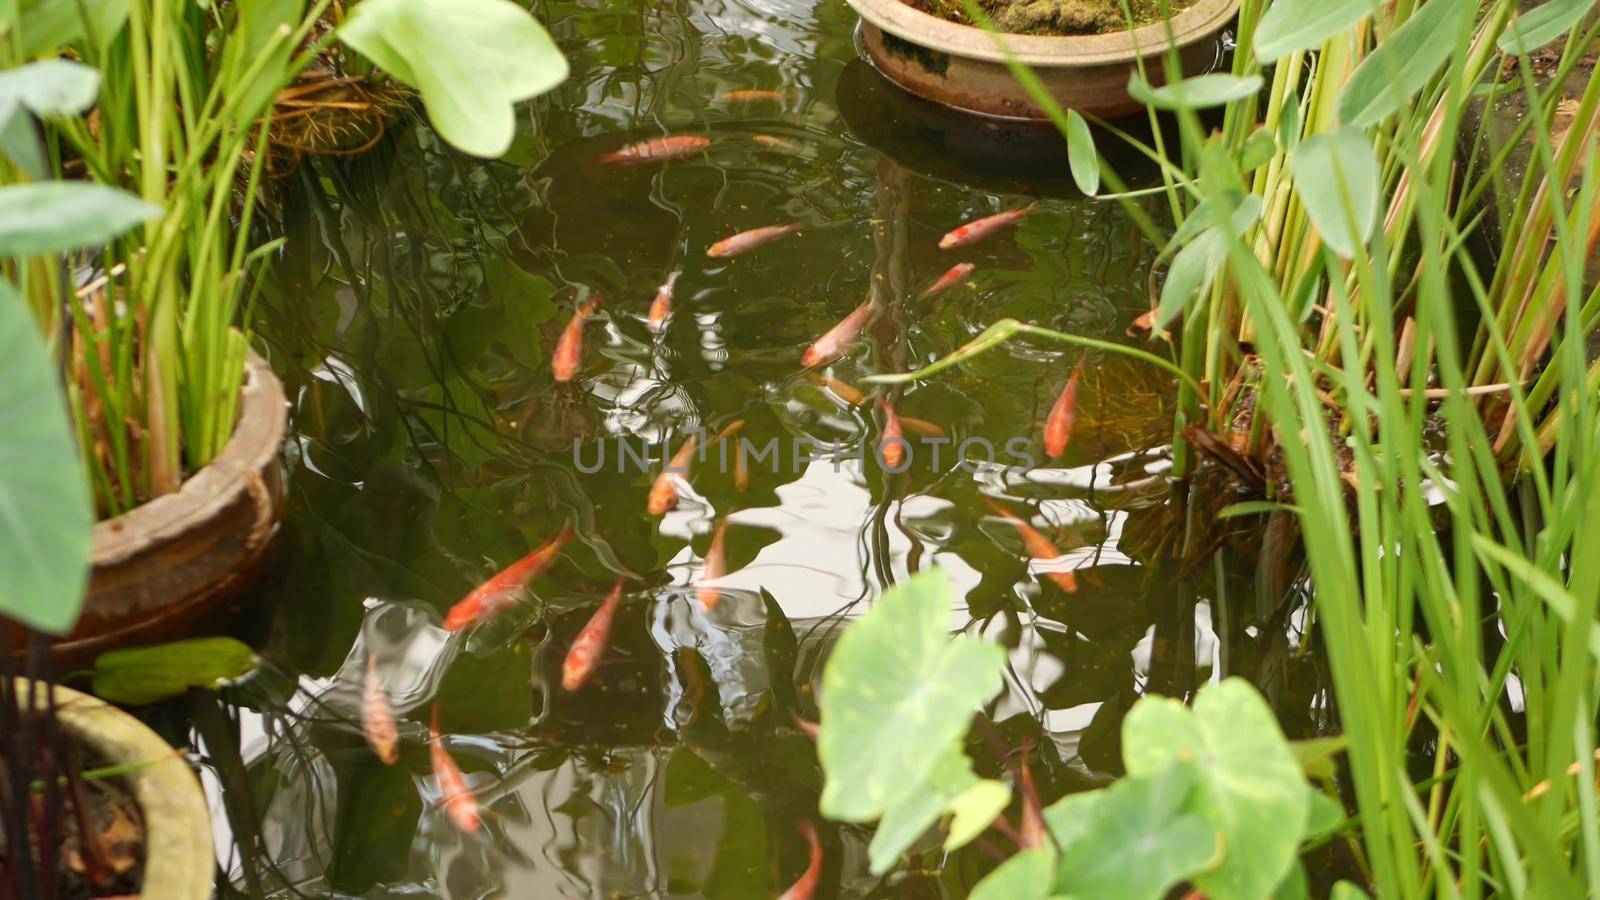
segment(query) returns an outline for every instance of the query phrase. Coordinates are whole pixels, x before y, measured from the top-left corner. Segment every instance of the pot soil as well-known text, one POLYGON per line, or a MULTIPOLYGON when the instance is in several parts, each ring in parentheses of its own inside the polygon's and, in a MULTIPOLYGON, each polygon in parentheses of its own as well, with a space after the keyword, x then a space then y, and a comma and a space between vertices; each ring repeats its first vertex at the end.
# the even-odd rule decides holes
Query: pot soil
MULTIPOLYGON (((1130 11, 1134 28, 1162 22, 1165 17, 1161 0, 1129 0, 1126 13, 1120 0, 978 0, 979 7, 1004 32, 1017 34, 1071 36, 1107 34, 1128 30, 1130 11)), ((960 0, 903 0, 914 8, 947 21, 965 25, 975 25, 960 0)), ((1168 0, 1165 10, 1175 15, 1193 4, 1196 0, 1168 0)))
POLYGON ((55 646, 58 667, 86 667, 98 653, 117 647, 165 641, 191 634, 211 620, 257 578, 282 518, 284 493, 279 451, 285 435, 287 406, 281 384, 264 359, 251 351, 246 362, 238 420, 233 436, 214 460, 183 482, 179 490, 94 526, 91 577, 83 610, 74 631, 55 646))

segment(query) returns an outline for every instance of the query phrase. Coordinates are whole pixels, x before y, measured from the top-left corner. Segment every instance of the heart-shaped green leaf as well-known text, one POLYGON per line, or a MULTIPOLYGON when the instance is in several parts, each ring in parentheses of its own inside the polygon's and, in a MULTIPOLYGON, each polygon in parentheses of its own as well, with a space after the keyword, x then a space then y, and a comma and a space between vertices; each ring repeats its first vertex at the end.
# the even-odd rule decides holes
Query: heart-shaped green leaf
POLYGON ((1389 36, 1360 64, 1340 92, 1337 109, 1340 121, 1348 127, 1365 128, 1375 125, 1397 111, 1428 83, 1438 69, 1448 60, 1455 45, 1449 38, 1457 18, 1466 6, 1476 10, 1476 3, 1468 4, 1463 0, 1430 0, 1389 36))
POLYGON ((72 115, 84 111, 94 102, 99 90, 100 76, 98 70, 67 59, 52 59, 32 63, 0 72, 0 98, 11 97, 37 116, 72 115))
POLYGON ((1315 135, 1302 142, 1292 159, 1293 181, 1302 202, 1329 247, 1344 258, 1351 258, 1369 238, 1378 221, 1381 174, 1370 140, 1359 129, 1344 128, 1334 132, 1315 135))
POLYGON ((1034 849, 1020 852, 992 871, 977 885, 969 896, 969 900, 1040 900, 1049 896, 1056 865, 1055 854, 1048 849, 1034 849))
POLYGON ((1127 90, 1133 99, 1159 109, 1197 109, 1222 105, 1260 92, 1264 80, 1258 75, 1242 77, 1224 73, 1216 73, 1187 78, 1155 88, 1148 83, 1139 72, 1134 72, 1127 90))
POLYGON ((1276 0, 1261 18, 1256 28, 1253 45, 1257 58, 1264 63, 1270 63, 1293 52, 1314 49, 1336 35, 1352 27, 1372 13, 1377 7, 1375 0, 1276 0))
POLYGON ((258 665, 258 659, 250 647, 232 638, 211 637, 186 640, 153 646, 109 651, 97 657, 93 671, 92 691, 103 699, 125 705, 146 705, 179 695, 191 688, 213 688, 247 674, 258 665))
POLYGON ((78 181, 53 181, 0 187, 0 257, 16 257, 40 254, 53 254, 102 245, 137 224, 160 215, 161 211, 130 193, 110 186, 78 181))
POLYGON ((1529 53, 1540 48, 1571 30, 1600 0, 1552 0, 1542 5, 1519 15, 1513 20, 1497 42, 1498 49, 1507 54, 1529 53))

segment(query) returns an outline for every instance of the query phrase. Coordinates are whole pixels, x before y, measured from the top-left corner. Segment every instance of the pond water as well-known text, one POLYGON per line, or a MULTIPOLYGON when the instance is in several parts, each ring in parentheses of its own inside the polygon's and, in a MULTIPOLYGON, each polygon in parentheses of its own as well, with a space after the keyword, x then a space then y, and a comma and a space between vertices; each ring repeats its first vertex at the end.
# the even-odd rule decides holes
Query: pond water
POLYGON ((993 862, 978 845, 946 858, 929 842, 885 880, 867 874, 868 829, 820 821, 816 753, 795 718, 816 719, 812 688, 837 630, 898 578, 938 565, 966 599, 953 625, 1010 647, 1005 690, 986 713, 996 736, 970 747, 981 771, 996 775, 1021 744, 1047 800, 1117 775, 1121 715, 1146 690, 1180 696, 1225 673, 1255 678, 1295 738, 1320 732, 1331 716, 1318 663, 1300 648, 1287 535, 1219 531, 1215 503, 1175 504, 1165 478, 1171 382, 1154 369, 1118 356, 1019 341, 919 384, 883 391, 902 416, 933 422, 952 442, 934 447, 913 433, 909 468, 889 473, 873 458, 885 415, 801 368, 802 350, 871 296, 881 305, 860 346, 819 373, 870 394, 867 375, 905 371, 943 357, 1002 316, 1118 341, 1145 308, 1155 253, 1119 207, 1073 193, 1059 141, 956 120, 900 95, 856 58, 852 13, 837 0, 690 0, 656 7, 606 0, 538 7, 572 61, 573 79, 521 115, 517 141, 502 162, 454 155, 421 126, 398 128, 369 155, 300 166, 273 194, 289 249, 264 297, 263 344, 292 398, 290 513, 263 600, 246 627, 272 669, 189 713, 206 759, 229 886, 243 896, 776 896, 807 866, 799 821, 817 820, 826 856, 819 896, 961 896, 993 862), (664 451, 692 429, 718 430, 739 419, 752 445, 777 440, 777 455, 751 464, 746 487, 715 450, 697 463, 674 511, 654 517, 645 508, 664 451), (578 535, 513 608, 483 627, 455 634, 439 627, 451 604, 571 523, 578 535), (603 662, 581 690, 563 691, 559 669, 572 641, 619 575, 627 585, 603 662), (441 810, 426 739, 435 706, 446 746, 479 799, 484 828, 463 835, 441 810), (369 654, 401 718, 401 759, 386 767, 362 743, 358 708, 369 654), (709 136, 705 152, 647 166, 599 166, 596 156, 669 133, 709 136), (1044 460, 1041 421, 1072 372, 1082 373, 1077 428, 1064 458, 1044 460), (549 358, 575 307, 597 292, 606 298, 586 329, 579 377, 557 385, 549 358), (939 251, 938 237, 966 220, 1038 201, 1020 225, 966 249, 939 251), (731 260, 707 258, 705 247, 739 230, 794 221, 803 229, 731 260), (1067 553, 1050 566, 1029 561, 1014 526, 984 506, 986 498, 1027 519, 1067 553), (696 596, 717 527, 727 535, 719 602, 708 611, 696 596), (644 321, 659 284, 677 270, 675 314, 659 336, 644 321), (926 300, 922 288, 963 260, 977 267, 959 286, 926 300), (617 468, 619 443, 650 451, 651 466, 617 468), (1077 594, 1042 576, 1050 567, 1076 570, 1077 594), (759 100, 721 99, 741 89, 781 93, 759 100))

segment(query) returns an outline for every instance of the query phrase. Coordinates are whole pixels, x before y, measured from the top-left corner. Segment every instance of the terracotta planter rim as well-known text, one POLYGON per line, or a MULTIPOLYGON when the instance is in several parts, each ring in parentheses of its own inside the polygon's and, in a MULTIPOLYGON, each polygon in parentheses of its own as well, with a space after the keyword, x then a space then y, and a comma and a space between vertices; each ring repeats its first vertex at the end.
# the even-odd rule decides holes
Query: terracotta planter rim
MULTIPOLYGON (((212 897, 215 865, 210 814, 200 783, 179 752, 136 718, 98 698, 59 685, 53 688, 53 700, 63 732, 91 748, 112 765, 141 763, 118 777, 127 785, 143 817, 146 848, 140 897, 150 900, 208 900, 212 897)), ((29 695, 26 679, 16 679, 18 696, 42 697, 38 684, 29 695)))
MULTIPOLYGON (((182 482, 177 492, 156 498, 122 514, 94 524, 91 562, 93 566, 118 563, 140 552, 154 542, 190 529, 213 514, 216 498, 240 491, 255 495, 265 494, 268 490, 258 473, 278 455, 286 432, 285 399, 281 385, 266 361, 251 348, 246 354, 238 417, 233 433, 223 450, 209 463, 182 482)), ((271 522, 263 522, 261 528, 271 528, 271 522)))
POLYGON ((976 27, 950 22, 915 9, 898 0, 846 0, 862 19, 889 34, 915 44, 965 58, 1003 64, 1008 56, 997 43, 1001 42, 1020 63, 1036 67, 1067 68, 1127 63, 1210 38, 1235 15, 1241 0, 1200 0, 1171 18, 1171 41, 1164 21, 1131 30, 1103 34, 1065 36, 993 34, 976 27))

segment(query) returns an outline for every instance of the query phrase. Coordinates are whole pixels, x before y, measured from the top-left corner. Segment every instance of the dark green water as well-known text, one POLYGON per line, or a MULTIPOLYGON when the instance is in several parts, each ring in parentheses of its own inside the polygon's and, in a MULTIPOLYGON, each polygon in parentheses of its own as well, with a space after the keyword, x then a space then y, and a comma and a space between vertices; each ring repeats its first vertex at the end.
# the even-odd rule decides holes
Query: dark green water
MULTIPOLYGON (((1005 690, 986 713, 1007 747, 1032 738, 1031 765, 1049 799, 1118 774, 1120 717, 1143 691, 1182 695, 1225 673, 1252 676, 1280 709, 1291 737, 1315 733, 1330 715, 1316 665, 1294 651, 1300 622, 1276 602, 1291 591, 1282 540, 1215 535, 1207 509, 1174 508, 1162 477, 1169 383, 1143 365, 1057 346, 1014 344, 923 384, 884 394, 904 414, 1004 450, 1009 439, 1041 461, 1041 422, 1068 374, 1082 366, 1078 427, 1066 458, 1036 467, 969 467, 946 445, 936 463, 918 442, 908 471, 889 475, 870 458, 883 418, 871 403, 851 408, 801 376, 801 350, 872 295, 884 306, 861 346, 827 372, 847 383, 932 362, 1005 315, 1095 337, 1117 337, 1144 308, 1154 253, 1118 206, 1075 196, 1058 145, 986 127, 959 129, 887 87, 854 56, 852 13, 833 0, 694 0, 654 7, 607 0, 539 5, 573 64, 572 80, 521 114, 518 140, 503 162, 451 154, 424 128, 399 128, 371 155, 304 166, 276 191, 288 253, 265 297, 260 335, 292 398, 291 510, 266 596, 249 629, 275 670, 229 692, 226 709, 201 709, 196 730, 226 796, 229 886, 241 894, 386 897, 776 896, 806 868, 797 821, 814 819, 821 772, 794 715, 814 719, 819 662, 841 625, 907 572, 941 566, 967 600, 954 625, 1011 647, 1005 690), (756 445, 777 437, 786 450, 755 467, 745 491, 712 455, 666 517, 644 510, 666 436, 739 420, 756 445), (444 610, 481 582, 568 524, 580 535, 513 610, 462 638, 438 628, 444 610), (578 693, 559 687, 565 650, 619 574, 630 579, 603 666, 578 693), (440 811, 425 738, 435 701, 448 746, 478 796, 485 828, 465 836, 440 811), (355 721, 369 652, 401 717, 401 761, 386 768, 367 750, 355 721), (1075 596, 1034 575, 1013 527, 983 509, 982 496, 997 499, 1055 539, 1082 585, 1075 596), (596 166, 594 156, 669 133, 709 136, 704 154, 637 168, 596 166), (549 355, 579 299, 598 290, 607 300, 587 329, 580 378, 557 386, 549 355), (967 250, 938 251, 937 238, 958 223, 1039 199, 1041 212, 967 250), (706 246, 741 229, 802 221, 803 231, 731 260, 706 259, 706 246), (717 522, 728 523, 722 602, 707 614, 693 593, 717 522), (671 327, 656 337, 643 321, 658 284, 681 269, 671 327), (795 437, 867 451, 867 459, 797 461, 795 437), (930 301, 920 290, 958 260, 978 265, 968 282, 930 301), (618 439, 652 448, 652 470, 616 472, 618 439), (727 103, 718 95, 745 88, 784 91, 782 102, 727 103), (1007 162, 982 162, 994 145, 1009 145, 1007 162), (217 736, 238 729, 238 754, 217 736)), ((978 847, 945 859, 932 841, 887 880, 866 873, 867 829, 820 822, 826 856, 819 896, 961 896, 992 863, 978 847)), ((1003 772, 992 743, 971 747, 982 771, 1003 772)))

